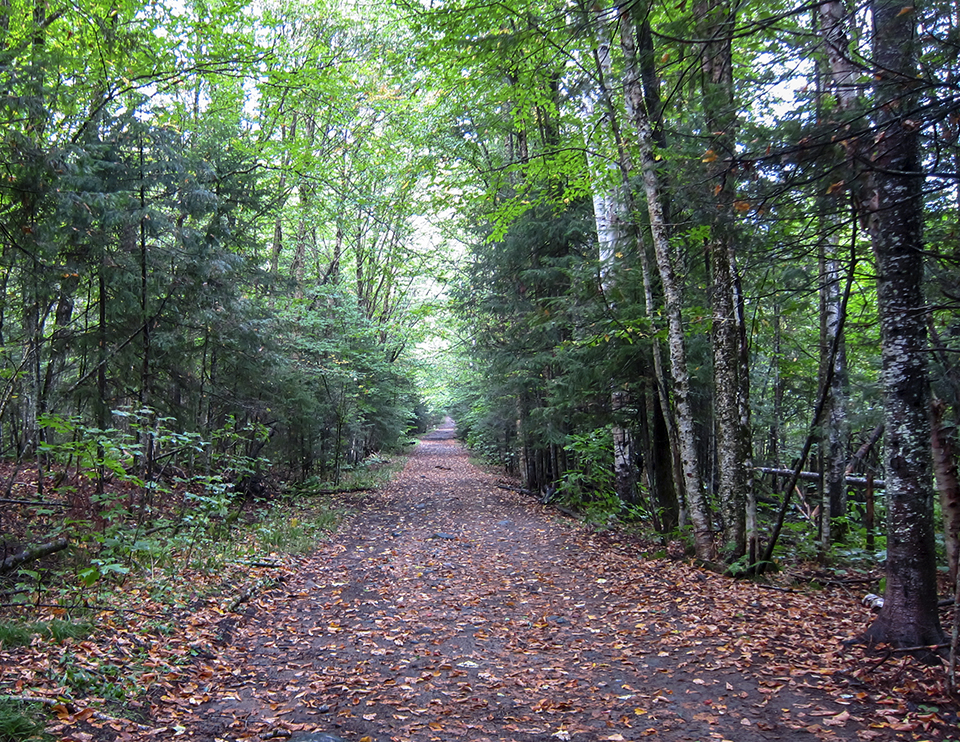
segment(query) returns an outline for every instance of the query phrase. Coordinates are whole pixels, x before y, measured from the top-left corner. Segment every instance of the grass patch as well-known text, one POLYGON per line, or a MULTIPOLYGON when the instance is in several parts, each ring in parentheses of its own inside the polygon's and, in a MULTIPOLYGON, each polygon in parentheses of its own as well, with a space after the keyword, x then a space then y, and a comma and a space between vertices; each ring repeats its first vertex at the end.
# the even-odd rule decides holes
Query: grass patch
POLYGON ((318 541, 336 529, 343 515, 342 511, 328 507, 325 502, 320 507, 308 508, 276 508, 261 522, 254 528, 257 541, 261 546, 271 550, 295 554, 310 553, 316 546, 318 541))
POLYGON ((24 624, 14 621, 0 621, 0 645, 6 648, 29 645, 32 640, 33 634, 24 624))
POLYGON ((59 642, 69 639, 85 639, 91 634, 94 628, 92 624, 85 622, 76 622, 54 619, 55 620, 26 623, 9 620, 0 621, 0 644, 5 647, 28 646, 36 635, 59 642))
POLYGON ((86 639, 94 630, 93 624, 86 622, 75 622, 56 619, 50 621, 34 623, 30 625, 35 632, 45 638, 52 639, 61 643, 67 639, 75 639, 79 640, 86 639))
POLYGON ((0 742, 39 742, 53 738, 44 732, 44 718, 39 704, 31 704, 13 700, 0 698, 0 742))

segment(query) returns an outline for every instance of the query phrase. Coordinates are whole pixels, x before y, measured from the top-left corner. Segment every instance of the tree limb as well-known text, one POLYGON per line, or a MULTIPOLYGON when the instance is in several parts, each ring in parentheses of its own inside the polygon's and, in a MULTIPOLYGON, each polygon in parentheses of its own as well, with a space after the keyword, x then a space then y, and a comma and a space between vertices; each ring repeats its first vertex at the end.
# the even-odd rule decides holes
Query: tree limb
POLYGON ((67 539, 62 538, 55 541, 40 545, 27 548, 19 553, 6 557, 0 564, 0 574, 8 572, 27 562, 40 558, 64 549, 68 547, 69 543, 67 539))
POLYGON ((839 325, 830 350, 830 354, 825 376, 818 398, 804 445, 784 495, 783 502, 762 558, 755 570, 757 574, 762 574, 766 566, 771 563, 776 544, 783 527, 790 502, 792 491, 796 487, 808 455, 816 437, 820 419, 828 398, 833 375, 836 357, 838 353, 846 318, 846 310, 854 279, 856 262, 856 258, 853 247, 851 247, 851 259, 845 287, 841 302, 839 325))

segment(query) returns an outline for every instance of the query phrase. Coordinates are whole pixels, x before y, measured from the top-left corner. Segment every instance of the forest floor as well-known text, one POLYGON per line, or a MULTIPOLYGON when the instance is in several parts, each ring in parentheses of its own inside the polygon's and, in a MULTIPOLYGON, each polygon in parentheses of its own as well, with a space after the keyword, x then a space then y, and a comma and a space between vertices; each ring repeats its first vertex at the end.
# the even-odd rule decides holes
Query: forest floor
POLYGON ((958 740, 956 704, 942 695, 944 671, 900 654, 870 654, 843 642, 859 634, 872 618, 855 593, 840 586, 812 589, 763 586, 702 571, 683 558, 651 558, 652 547, 617 531, 599 531, 547 509, 497 476, 473 466, 448 425, 425 437, 399 476, 381 491, 344 497, 354 515, 279 583, 251 597, 233 613, 220 607, 200 610, 183 622, 183 637, 167 637, 168 648, 188 642, 195 658, 187 671, 155 679, 136 726, 69 718, 57 733, 62 740, 310 740, 322 732, 353 742, 460 740, 467 742, 549 742, 553 740, 737 740, 958 740))

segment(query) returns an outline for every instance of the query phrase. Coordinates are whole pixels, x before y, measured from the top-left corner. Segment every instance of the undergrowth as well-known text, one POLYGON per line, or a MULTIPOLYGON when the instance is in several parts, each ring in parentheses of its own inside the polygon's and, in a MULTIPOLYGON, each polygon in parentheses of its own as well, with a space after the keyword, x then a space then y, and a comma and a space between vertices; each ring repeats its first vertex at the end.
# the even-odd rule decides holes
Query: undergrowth
MULTIPOLYGON (((70 548, 25 564, 18 570, 0 577, 0 662, 18 664, 21 651, 47 656, 32 689, 0 685, 0 696, 21 695, 79 701, 126 716, 155 676, 157 657, 135 641, 124 643, 116 657, 116 630, 153 636, 151 647, 181 632, 184 618, 210 605, 216 615, 229 615, 239 605, 238 596, 264 589, 293 574, 298 559, 337 528, 346 511, 332 500, 331 491, 373 489, 387 482, 402 467, 403 459, 376 457, 346 473, 336 488, 318 479, 258 498, 237 493, 222 476, 178 474, 174 482, 147 483, 114 473, 100 492, 82 475, 47 471, 47 478, 62 488, 46 487, 49 507, 20 509, 4 522, 17 522, 15 547, 66 537, 70 548), (93 656, 100 657, 92 667, 89 657, 93 645, 101 647, 93 656)), ((0 705, 0 742, 42 741, 46 709, 41 705, 9 702, 9 698, 0 705)), ((164 659, 172 667, 193 662, 194 650, 164 659)))

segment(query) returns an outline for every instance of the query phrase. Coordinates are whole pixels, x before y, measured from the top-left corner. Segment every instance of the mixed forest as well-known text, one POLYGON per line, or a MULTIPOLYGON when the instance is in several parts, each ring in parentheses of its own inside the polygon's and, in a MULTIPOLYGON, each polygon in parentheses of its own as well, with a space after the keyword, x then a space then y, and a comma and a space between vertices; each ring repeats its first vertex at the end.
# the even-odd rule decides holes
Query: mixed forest
POLYGON ((0 0, 0 454, 4 461, 0 537, 8 605, 52 600, 42 559, 69 546, 75 579, 85 590, 159 563, 225 537, 251 501, 351 487, 446 413, 475 453, 519 479, 521 489, 600 524, 624 523, 686 548, 702 564, 732 576, 759 576, 798 560, 884 570, 884 604, 865 638, 909 647, 951 644, 937 601, 956 590, 960 502, 955 435, 960 419, 960 53, 960 5, 949 2, 819 0, 805 4, 719 0, 564 2, 193 0, 0 0))

